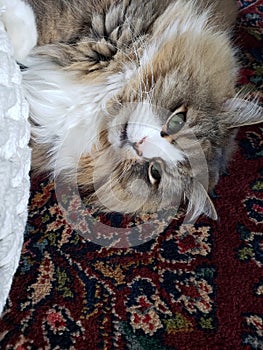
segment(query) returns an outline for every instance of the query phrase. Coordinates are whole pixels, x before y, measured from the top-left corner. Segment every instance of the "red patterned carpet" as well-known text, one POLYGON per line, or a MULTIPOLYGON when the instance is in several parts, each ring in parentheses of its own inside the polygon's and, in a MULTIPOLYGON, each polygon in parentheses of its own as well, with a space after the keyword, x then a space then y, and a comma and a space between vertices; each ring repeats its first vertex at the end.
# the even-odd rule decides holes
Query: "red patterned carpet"
MULTIPOLYGON (((219 196, 214 202, 219 215, 219 222, 213 222, 201 216, 194 225, 184 225, 175 220, 156 237, 137 247, 124 249, 102 247, 86 240, 71 228, 63 216, 57 203, 53 184, 40 178, 32 180, 32 195, 30 200, 29 217, 20 264, 0 326, 0 350, 22 350, 59 349, 94 350, 98 349, 165 350, 236 350, 263 349, 263 124, 242 129, 237 136, 238 148, 229 169, 229 174, 222 177, 216 191, 219 196)), ((242 67, 240 83, 247 90, 256 89, 262 96, 263 48, 263 4, 261 0, 240 1, 240 18, 237 28, 242 67)), ((121 227, 124 220, 120 215, 109 216, 105 219, 121 227)), ((78 205, 73 196, 67 204, 72 208, 78 209, 78 205)))

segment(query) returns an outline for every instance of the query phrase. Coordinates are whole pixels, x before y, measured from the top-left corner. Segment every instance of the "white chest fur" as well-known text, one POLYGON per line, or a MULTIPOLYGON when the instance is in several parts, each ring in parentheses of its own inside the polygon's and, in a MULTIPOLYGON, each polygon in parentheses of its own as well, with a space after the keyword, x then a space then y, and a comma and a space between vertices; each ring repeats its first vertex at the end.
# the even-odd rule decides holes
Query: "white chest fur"
POLYGON ((37 125, 33 129, 33 133, 37 143, 47 144, 51 144, 51 162, 50 166, 56 172, 76 166, 81 154, 89 152, 96 141, 100 126, 105 122, 104 117, 105 103, 124 85, 125 81, 123 74, 113 75, 101 84, 86 84, 82 82, 78 82, 73 73, 64 71, 54 64, 37 57, 30 57, 27 62, 29 69, 23 72, 23 84, 26 97, 30 105, 31 120, 37 125))

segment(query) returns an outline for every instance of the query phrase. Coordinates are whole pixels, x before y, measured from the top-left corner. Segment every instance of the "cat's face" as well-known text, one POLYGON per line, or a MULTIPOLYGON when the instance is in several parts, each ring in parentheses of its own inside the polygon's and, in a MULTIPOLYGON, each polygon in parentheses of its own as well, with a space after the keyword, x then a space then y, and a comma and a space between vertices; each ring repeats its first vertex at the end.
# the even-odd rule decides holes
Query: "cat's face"
MULTIPOLYGON (((86 168, 85 177, 89 172, 95 191, 94 199, 97 205, 107 210, 127 213, 142 212, 154 212, 172 205, 177 207, 188 200, 190 209, 196 214, 196 204, 201 213, 206 206, 206 213, 216 219, 216 214, 206 192, 217 181, 219 169, 218 163, 215 170, 210 160, 217 161, 215 155, 217 151, 222 159, 223 152, 221 143, 224 138, 220 126, 216 126, 215 118, 210 118, 205 112, 197 111, 185 105, 179 105, 172 111, 154 105, 148 101, 135 103, 129 103, 115 106, 115 112, 102 134, 102 142, 105 146, 100 150, 94 151, 92 162, 89 158, 86 162, 93 166, 86 168), (204 124, 199 123, 201 117, 204 124)), ((83 181, 87 181, 87 176, 83 181)))
POLYGON ((128 207, 133 210, 143 209, 153 211, 173 202, 181 199, 182 193, 182 175, 183 167, 188 166, 184 153, 182 143, 181 147, 177 144, 175 134, 180 135, 182 140, 185 136, 187 129, 185 126, 186 118, 186 110, 184 105, 169 116, 169 112, 161 108, 154 107, 149 103, 145 102, 143 103, 131 103, 122 108, 121 113, 110 124, 108 130, 108 137, 112 150, 122 169, 121 173, 118 180, 125 190, 131 193, 133 198, 132 202, 128 207))

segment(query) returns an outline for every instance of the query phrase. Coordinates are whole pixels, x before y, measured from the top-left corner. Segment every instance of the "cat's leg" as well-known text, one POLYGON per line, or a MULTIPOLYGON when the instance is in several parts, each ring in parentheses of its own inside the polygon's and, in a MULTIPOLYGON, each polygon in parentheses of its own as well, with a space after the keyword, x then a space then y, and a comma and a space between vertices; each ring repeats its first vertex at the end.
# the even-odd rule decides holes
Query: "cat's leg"
POLYGON ((0 15, 3 22, 7 31, 12 44, 14 49, 14 53, 15 59, 21 63, 23 63, 23 61, 30 52, 32 48, 36 45, 37 41, 37 31, 35 17, 32 9, 29 5, 24 2, 20 0, 0 0, 0 15))

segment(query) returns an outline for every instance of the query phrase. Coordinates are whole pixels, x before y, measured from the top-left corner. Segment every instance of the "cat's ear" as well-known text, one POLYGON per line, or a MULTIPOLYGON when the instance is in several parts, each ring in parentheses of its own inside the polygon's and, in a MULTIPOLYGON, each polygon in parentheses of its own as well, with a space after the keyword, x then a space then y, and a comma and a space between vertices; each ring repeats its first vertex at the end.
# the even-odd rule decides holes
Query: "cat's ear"
POLYGON ((259 106, 256 102, 250 101, 237 97, 236 98, 228 99, 224 104, 223 108, 226 113, 226 120, 224 121, 229 129, 247 125, 257 124, 263 122, 263 108, 259 106))
POLYGON ((192 190, 187 194, 186 195, 188 199, 188 205, 186 217, 187 222, 191 223, 192 222, 196 220, 201 214, 204 214, 214 220, 218 220, 218 216, 216 210, 212 201, 207 192, 203 186, 199 181, 193 181, 193 183, 192 190))

